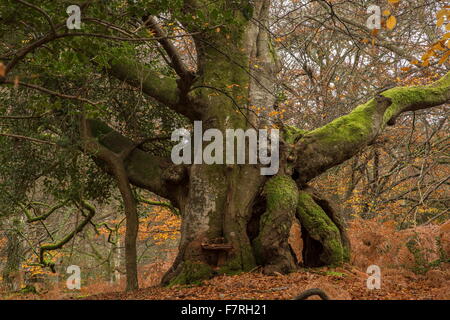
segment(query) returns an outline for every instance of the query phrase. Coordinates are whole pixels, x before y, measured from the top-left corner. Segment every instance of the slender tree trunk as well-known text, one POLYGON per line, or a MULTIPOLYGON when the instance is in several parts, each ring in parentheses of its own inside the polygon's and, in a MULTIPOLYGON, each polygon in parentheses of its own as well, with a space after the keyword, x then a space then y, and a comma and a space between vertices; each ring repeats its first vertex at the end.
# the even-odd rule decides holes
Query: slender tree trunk
POLYGON ((9 229, 6 233, 7 242, 6 247, 6 262, 2 274, 7 290, 11 291, 15 291, 19 290, 22 284, 23 279, 21 271, 22 253, 22 249, 21 240, 19 234, 17 230, 22 227, 22 223, 21 219, 17 218, 13 220, 9 229))
POLYGON ((137 210, 137 205, 127 176, 123 164, 122 160, 112 161, 112 169, 116 178, 121 195, 124 203, 126 219, 125 248, 125 259, 127 279, 126 288, 127 291, 137 290, 139 287, 138 283, 137 260, 137 244, 138 226, 139 224, 137 210))
POLYGON ((122 246, 120 234, 117 234, 117 238, 115 243, 111 245, 111 265, 112 269, 111 278, 111 284, 119 283, 121 278, 120 267, 122 266, 120 265, 121 259, 121 246, 122 246))
POLYGON ((138 290, 139 286, 138 283, 137 260, 137 239, 139 222, 138 220, 137 205, 125 167, 124 161, 135 148, 134 144, 131 148, 124 150, 120 153, 116 153, 103 146, 93 137, 91 125, 84 116, 80 116, 80 133, 83 143, 83 147, 89 154, 94 154, 106 163, 110 171, 115 178, 122 197, 125 211, 126 221, 125 248, 125 262, 127 278, 126 291, 138 290))

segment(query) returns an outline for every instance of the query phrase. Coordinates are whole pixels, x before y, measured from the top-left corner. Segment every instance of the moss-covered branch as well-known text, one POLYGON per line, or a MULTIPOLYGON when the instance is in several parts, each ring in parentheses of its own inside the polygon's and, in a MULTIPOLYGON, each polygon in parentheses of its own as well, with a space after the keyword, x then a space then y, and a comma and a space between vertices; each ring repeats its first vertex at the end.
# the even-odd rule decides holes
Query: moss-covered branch
MULTIPOLYGON (((129 155, 125 160, 125 167, 130 182, 134 185, 145 189, 170 200, 176 205, 178 198, 178 191, 183 185, 180 180, 184 177, 182 168, 174 166, 170 159, 165 158, 152 155, 136 148, 129 155), (172 182, 177 185, 171 185, 172 182)), ((93 136, 97 138, 101 145, 114 153, 119 154, 123 151, 135 147, 135 142, 116 131, 100 120, 89 120, 89 122, 93 136)))
POLYGON ((391 99, 392 99, 392 105, 385 111, 383 125, 387 124, 400 114, 407 111, 413 111, 438 106, 450 101, 450 72, 440 79, 428 85, 424 86, 405 87, 393 88, 382 93, 382 95, 391 99))
POLYGON ((126 82, 130 85, 140 89, 146 94, 153 98, 162 104, 168 107, 192 120, 199 119, 200 115, 196 106, 187 96, 187 87, 191 84, 162 75, 162 74, 152 70, 141 63, 130 59, 113 59, 109 64, 108 73, 118 79, 126 82))
POLYGON ((168 105, 175 105, 178 101, 178 90, 176 80, 172 78, 170 78, 150 69, 144 65, 136 61, 129 59, 125 59, 114 59, 109 63, 110 67, 108 71, 113 75, 120 80, 125 81, 129 84, 138 88, 142 88, 142 91, 162 103, 168 105))
POLYGON ((80 203, 82 208, 87 209, 88 213, 83 221, 78 225, 76 227, 73 231, 60 240, 51 244, 45 244, 40 247, 39 257, 40 261, 39 261, 42 266, 46 266, 50 267, 54 272, 54 263, 45 259, 45 252, 59 249, 63 247, 67 243, 78 233, 82 231, 87 224, 91 221, 96 212, 95 208, 90 204, 86 201, 82 200, 80 203))
POLYGON ((297 155, 296 165, 299 175, 297 181, 303 184, 328 169, 350 158, 363 148, 373 142, 376 137, 386 126, 394 123, 397 116, 403 112, 429 108, 441 105, 450 100, 450 72, 438 81, 426 86, 392 88, 363 104, 358 106, 350 113, 337 119, 322 127, 309 132, 298 141, 295 148, 297 155))
POLYGON ((27 222, 32 223, 32 222, 41 221, 46 219, 58 209, 63 207, 67 204, 68 200, 66 200, 52 207, 46 212, 43 214, 39 216, 33 217, 33 216, 30 211, 30 210, 26 209, 28 208, 19 202, 19 205, 23 211, 27 219, 27 222))

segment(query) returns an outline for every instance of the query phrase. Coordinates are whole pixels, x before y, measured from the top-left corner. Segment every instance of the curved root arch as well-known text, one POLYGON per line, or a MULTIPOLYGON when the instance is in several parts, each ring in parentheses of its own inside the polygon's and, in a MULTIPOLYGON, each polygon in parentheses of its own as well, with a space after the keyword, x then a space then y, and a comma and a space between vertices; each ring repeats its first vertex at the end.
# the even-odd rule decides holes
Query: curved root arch
POLYGON ((295 270, 297 266, 295 255, 289 243, 290 232, 293 223, 297 220, 301 226, 303 245, 302 255, 303 265, 307 267, 314 267, 326 265, 337 266, 349 260, 350 245, 339 212, 331 202, 322 197, 311 188, 304 190, 299 190, 293 179, 285 174, 269 179, 265 185, 263 195, 266 200, 266 211, 260 216, 259 227, 259 233, 252 243, 257 263, 264 266, 265 273, 271 273, 275 272, 286 273, 295 270))
POLYGON ((337 210, 326 200, 306 191, 300 191, 296 215, 299 220, 302 227, 302 236, 304 240, 303 257, 303 265, 313 267, 325 265, 336 266, 349 260, 349 254, 350 248, 348 239, 346 235, 345 229, 337 210))

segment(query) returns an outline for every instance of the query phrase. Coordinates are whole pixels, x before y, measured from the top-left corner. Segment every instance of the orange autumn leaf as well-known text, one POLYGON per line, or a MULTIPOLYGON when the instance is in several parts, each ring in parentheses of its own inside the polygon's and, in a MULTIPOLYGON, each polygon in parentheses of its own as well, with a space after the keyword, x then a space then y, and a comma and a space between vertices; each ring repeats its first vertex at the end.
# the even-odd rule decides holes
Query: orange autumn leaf
POLYGON ((386 23, 386 27, 390 30, 393 30, 395 27, 397 23, 397 18, 396 20, 395 16, 391 16, 387 19, 386 23))
POLYGON ((0 63, 0 77, 5 77, 6 73, 6 69, 5 65, 1 62, 0 63))

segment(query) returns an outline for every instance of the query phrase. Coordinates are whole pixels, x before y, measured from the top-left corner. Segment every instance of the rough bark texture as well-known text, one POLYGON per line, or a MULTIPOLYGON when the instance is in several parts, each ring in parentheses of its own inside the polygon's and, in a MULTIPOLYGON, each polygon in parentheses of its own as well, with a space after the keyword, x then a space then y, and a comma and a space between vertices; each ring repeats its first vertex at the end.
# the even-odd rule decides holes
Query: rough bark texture
POLYGON ((254 241, 254 248, 258 263, 265 266, 264 272, 268 273, 279 272, 285 273, 290 272, 296 269, 295 259, 292 253, 288 242, 298 200, 298 193, 297 186, 292 178, 288 176, 280 176, 272 177, 265 185, 264 194, 266 198, 266 210, 260 219, 260 225, 258 235, 254 241))
POLYGON ((298 156, 296 165, 299 173, 297 180, 300 184, 305 184, 313 178, 328 169, 350 158, 363 148, 372 143, 379 133, 388 125, 393 125, 397 116, 404 112, 428 108, 440 105, 450 100, 450 72, 441 79, 427 86, 397 88, 389 89, 380 95, 357 107, 350 113, 335 120, 324 126, 307 133, 298 141, 295 148, 298 156))

